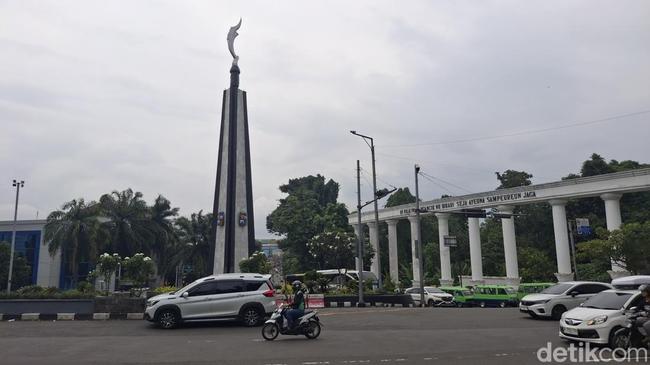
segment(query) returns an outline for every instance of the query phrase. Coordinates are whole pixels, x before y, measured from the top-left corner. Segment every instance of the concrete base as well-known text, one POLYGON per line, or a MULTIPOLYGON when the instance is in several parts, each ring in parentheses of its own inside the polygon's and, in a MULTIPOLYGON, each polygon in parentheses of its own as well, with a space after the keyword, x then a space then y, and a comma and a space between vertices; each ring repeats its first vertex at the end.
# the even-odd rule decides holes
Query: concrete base
POLYGON ((611 279, 615 279, 623 277, 629 276, 632 274, 628 271, 624 270, 615 270, 617 271, 611 270, 609 270, 607 271, 610 276, 611 279))
POLYGON ((506 284, 513 287, 518 288, 520 283, 521 283, 521 278, 506 278, 506 284))
POLYGON ((485 284, 485 280, 470 280, 467 282, 469 286, 483 285, 485 284))
POLYGON ((553 274, 555 275, 559 283, 560 282, 564 282, 573 281, 574 279, 574 273, 557 273, 553 274))
POLYGON ((452 286, 454 285, 454 281, 451 279, 446 279, 448 280, 442 279, 440 279, 439 282, 440 282, 440 286, 452 286))
POLYGON ((75 313, 57 313, 57 320, 74 320, 75 318, 75 313))
POLYGON ((24 321, 38 321, 40 318, 40 313, 23 313, 21 316, 21 320, 24 321))

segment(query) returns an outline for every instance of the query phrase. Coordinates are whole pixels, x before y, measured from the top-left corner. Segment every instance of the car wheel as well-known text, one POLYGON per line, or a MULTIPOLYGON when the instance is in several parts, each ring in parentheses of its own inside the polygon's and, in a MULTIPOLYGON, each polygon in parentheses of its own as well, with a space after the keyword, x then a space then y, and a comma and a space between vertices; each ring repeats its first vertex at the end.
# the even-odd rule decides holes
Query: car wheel
POLYGON ((566 312, 566 308, 562 305, 557 305, 552 309, 551 314, 551 316, 553 320, 560 320, 563 313, 566 312))
POLYGON ((503 302, 503 301, 499 303, 499 307, 501 308, 505 308, 507 306, 506 302, 503 302))
POLYGON ((479 305, 481 308, 485 308, 486 307, 486 303, 484 302, 480 302, 479 305))
POLYGON ((180 321, 180 317, 177 311, 172 309, 163 309, 157 316, 156 322, 159 327, 165 329, 171 329, 177 327, 180 321))
POLYGON ((279 333, 279 329, 277 324, 275 323, 266 323, 262 329, 262 336, 263 336, 265 340, 270 341, 274 340, 277 337, 279 333))
POLYGON ((429 307, 433 307, 434 305, 434 301, 430 299, 427 303, 428 308, 429 307))
POLYGON ((456 306, 460 308, 464 307, 463 303, 459 302, 458 303, 457 301, 456 306))
POLYGON ((260 324, 264 317, 264 315, 260 309, 252 306, 248 306, 250 307, 245 307, 242 311, 240 316, 242 321, 245 326, 250 327, 256 326, 260 324))
POLYGON ((621 331, 621 327, 616 327, 611 330, 609 338, 608 346, 612 349, 622 348, 623 349, 627 349, 630 345, 630 337, 627 331, 621 331))

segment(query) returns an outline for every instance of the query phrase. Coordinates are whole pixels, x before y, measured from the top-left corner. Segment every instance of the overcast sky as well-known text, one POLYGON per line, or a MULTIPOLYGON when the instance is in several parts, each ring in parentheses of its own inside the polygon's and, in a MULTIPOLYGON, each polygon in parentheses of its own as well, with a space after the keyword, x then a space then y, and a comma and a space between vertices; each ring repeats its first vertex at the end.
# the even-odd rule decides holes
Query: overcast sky
MULTIPOLYGON (((101 194, 130 187, 143 193, 148 202, 163 193, 186 216, 201 209, 212 210, 222 93, 228 86, 231 59, 225 39, 230 26, 244 18, 234 47, 240 56, 241 84, 248 95, 256 231, 258 238, 270 237, 265 228, 266 215, 275 208, 282 195, 277 188, 290 178, 320 173, 341 183, 340 200, 353 207, 356 199, 355 164, 359 158, 364 169, 371 172, 370 151, 360 138, 348 134, 351 128, 376 139, 378 185, 413 186, 413 163, 420 163, 423 172, 454 184, 443 188, 423 179, 420 187, 425 201, 446 194, 487 191, 497 187, 494 172, 509 169, 525 170, 534 175, 533 183, 553 181, 580 169, 580 163, 596 151, 608 159, 650 161, 650 113, 639 113, 650 110, 650 1, 272 1, 14 1, 0 1, 0 214, 0 220, 13 219, 13 177, 26 180, 19 208, 19 219, 42 218, 68 200, 79 197, 95 201, 101 194), (639 114, 614 120, 532 134, 458 142, 479 137, 498 136, 599 120, 632 113, 639 114)), ((362 181, 364 200, 372 195, 369 172, 362 181)))

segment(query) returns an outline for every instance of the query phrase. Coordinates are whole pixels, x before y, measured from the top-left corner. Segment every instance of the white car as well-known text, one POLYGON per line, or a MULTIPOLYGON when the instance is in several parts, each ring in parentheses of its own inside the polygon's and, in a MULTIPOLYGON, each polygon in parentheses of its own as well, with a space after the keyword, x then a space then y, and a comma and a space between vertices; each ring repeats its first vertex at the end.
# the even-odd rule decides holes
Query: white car
MULTIPOLYGON (((454 301, 453 295, 447 293, 436 287, 424 287, 424 300, 427 306, 433 307, 434 306, 456 306, 456 303, 454 301)), ((420 305, 421 294, 420 287, 413 287, 405 290, 405 294, 409 294, 412 298, 416 305, 420 305)))
POLYGON ((273 312, 276 307, 274 290, 269 280, 271 275, 241 273, 243 274, 227 274, 210 276, 199 279, 175 292, 155 296, 147 300, 144 316, 146 320, 153 322, 165 329, 173 328, 186 321, 225 319, 237 319, 247 326, 253 326, 261 324, 267 315, 273 312))
POLYGON ((612 337, 617 330, 625 323, 626 319, 624 311, 634 307, 643 307, 644 299, 638 290, 626 290, 614 289, 604 291, 594 296, 586 301, 581 305, 563 314, 560 323, 559 336, 564 339, 601 344, 611 344, 612 337))
POLYGON ((596 294, 608 289, 614 289, 611 285, 606 283, 582 281, 575 281, 571 282, 562 282, 545 289, 541 293, 527 295, 522 298, 519 305, 520 312, 527 313, 533 318, 544 317, 559 320, 563 313, 578 306, 583 302, 596 294))

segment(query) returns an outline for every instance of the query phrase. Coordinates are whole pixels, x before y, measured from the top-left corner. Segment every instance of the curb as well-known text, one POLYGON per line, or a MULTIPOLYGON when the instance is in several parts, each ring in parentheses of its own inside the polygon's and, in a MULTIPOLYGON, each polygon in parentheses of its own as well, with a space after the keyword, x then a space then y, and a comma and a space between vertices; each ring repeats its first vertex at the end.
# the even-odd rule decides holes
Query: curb
POLYGON ((144 320, 144 313, 63 313, 33 313, 11 314, 0 314, 0 321, 14 321, 18 320, 23 321, 62 321, 85 320, 94 320, 98 321, 105 320, 144 320))

